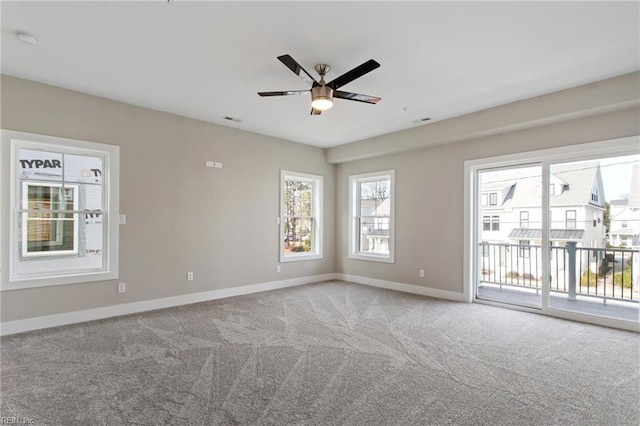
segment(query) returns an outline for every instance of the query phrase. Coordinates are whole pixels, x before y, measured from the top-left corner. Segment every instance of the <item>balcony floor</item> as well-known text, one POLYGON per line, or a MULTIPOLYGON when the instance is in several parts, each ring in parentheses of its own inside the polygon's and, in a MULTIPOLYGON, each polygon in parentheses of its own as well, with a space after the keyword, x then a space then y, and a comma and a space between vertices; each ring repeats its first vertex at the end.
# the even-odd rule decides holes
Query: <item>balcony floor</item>
MULTIPOLYGON (((549 307, 556 309, 627 320, 636 321, 640 321, 640 305, 638 301, 626 302, 607 300, 607 304, 602 302, 605 299, 585 296, 578 296, 577 300, 567 300, 567 293, 559 293, 551 292, 549 307)), ((500 289, 497 285, 490 284, 488 285, 482 285, 478 290, 477 295, 478 299, 495 301, 510 304, 539 308, 541 303, 541 294, 536 294, 535 290, 504 286, 500 289)))

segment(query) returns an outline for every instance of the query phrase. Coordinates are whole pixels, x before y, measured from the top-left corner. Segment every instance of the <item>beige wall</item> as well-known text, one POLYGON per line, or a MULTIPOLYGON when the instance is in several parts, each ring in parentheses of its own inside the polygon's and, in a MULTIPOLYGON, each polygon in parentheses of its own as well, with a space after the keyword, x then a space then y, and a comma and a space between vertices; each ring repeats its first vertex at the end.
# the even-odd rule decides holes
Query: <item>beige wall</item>
MULTIPOLYGON (((155 111, 14 78, 2 76, 1 128, 116 145, 120 146, 120 212, 127 215, 127 224, 120 227, 120 280, 127 283, 127 293, 118 295, 116 281, 96 282, 1 292, 1 321, 8 321, 191 293, 335 272, 334 235, 335 166, 327 163, 321 149, 155 111), (279 274, 275 268, 279 259, 278 230, 279 190, 280 168, 321 175, 324 179, 324 260, 283 263, 279 274), (204 168, 204 160, 223 162, 223 169, 204 168), (195 272, 194 282, 186 282, 186 271, 195 272)), ((8 170, 8 158, 3 155, 2 171, 8 170)), ((3 206, 3 216, 8 214, 8 206, 3 206)))
POLYGON ((167 114, 5 76, 2 77, 2 128, 119 145, 121 158, 120 212, 127 214, 127 224, 120 227, 120 281, 127 282, 127 293, 118 295, 114 281, 1 292, 2 322, 33 317, 270 281, 336 272, 456 292, 463 292, 463 168, 465 160, 629 136, 640 135, 640 126, 636 78, 615 79, 611 94, 598 84, 563 93, 559 116, 537 111, 555 104, 539 97, 517 107, 520 115, 530 110, 532 119, 520 127, 512 115, 508 125, 495 118, 510 110, 508 106, 451 120, 434 130, 429 125, 375 138, 371 145, 363 141, 328 151, 167 114), (396 260, 395 264, 348 260, 348 175, 392 168, 396 170, 396 260), (282 273, 274 272, 278 257, 278 206, 279 169, 324 175, 324 260, 282 264, 282 273), (224 163, 223 170, 204 168, 205 159, 224 163), (195 271, 196 280, 188 284, 184 278, 187 271, 195 271), (424 278, 417 277, 419 268, 427 271, 424 278), (630 98, 624 87, 637 93, 630 98), (473 132, 484 135, 468 138, 473 132))
MULTIPOLYGON (((629 109, 556 124, 471 140, 339 164, 336 177, 337 189, 336 193, 337 271, 341 273, 427 287, 454 292, 463 292, 463 249, 464 201, 463 197, 464 161, 480 158, 636 135, 640 134, 640 108, 629 109), (348 259, 348 175, 387 169, 396 169, 396 243, 395 263, 391 264, 348 259), (425 278, 419 278, 419 269, 425 269, 425 278)), ((377 145, 393 146, 396 138, 405 134, 392 134, 377 138, 377 145)), ((423 135, 429 135, 425 127, 423 135)))

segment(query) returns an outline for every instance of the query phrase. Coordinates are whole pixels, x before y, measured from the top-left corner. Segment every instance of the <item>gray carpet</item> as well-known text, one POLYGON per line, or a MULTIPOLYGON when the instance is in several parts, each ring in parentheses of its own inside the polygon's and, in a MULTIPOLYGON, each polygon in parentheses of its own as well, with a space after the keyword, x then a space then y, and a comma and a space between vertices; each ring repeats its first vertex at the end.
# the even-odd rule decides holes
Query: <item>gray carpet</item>
POLYGON ((6 337, 1 340, 1 412, 4 419, 26 420, 39 425, 157 424, 190 425, 263 424, 336 425, 636 425, 640 424, 640 335, 633 333, 476 304, 462 304, 334 281, 6 337))

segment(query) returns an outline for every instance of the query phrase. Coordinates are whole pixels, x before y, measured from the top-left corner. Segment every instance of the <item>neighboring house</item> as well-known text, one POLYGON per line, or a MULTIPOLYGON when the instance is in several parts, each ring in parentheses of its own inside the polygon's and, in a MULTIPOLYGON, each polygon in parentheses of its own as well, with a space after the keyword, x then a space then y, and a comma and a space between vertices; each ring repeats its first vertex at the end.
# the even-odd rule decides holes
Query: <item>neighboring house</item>
POLYGON ((389 198, 382 201, 371 199, 361 201, 362 211, 362 228, 363 241, 361 241, 361 251, 373 253, 389 253, 389 240, 390 232, 389 227, 390 209, 391 203, 389 198))
MULTIPOLYGON (((540 246, 542 231, 542 205, 540 168, 526 168, 502 171, 488 174, 482 178, 481 197, 482 242, 509 244, 501 250, 500 258, 513 262, 514 254, 509 254, 509 250, 518 249, 518 258, 534 257, 528 246, 540 246)), ((551 166, 550 180, 550 237, 553 247, 565 247, 568 242, 577 242, 577 247, 604 248, 606 243, 604 218, 605 202, 600 166, 598 162, 586 162, 551 166)), ((512 268, 520 273, 532 274, 537 279, 540 275, 540 266, 532 262, 521 262, 512 268)), ((592 252, 593 259, 588 259, 588 251, 583 251, 582 265, 598 262, 599 252, 592 252)), ((552 256, 564 252, 553 249, 552 256)), ((559 265, 564 265, 564 259, 558 259, 559 265)))
POLYGON ((619 199, 610 201, 610 223, 608 239, 609 244, 613 247, 636 248, 640 246, 640 185, 637 183, 640 178, 638 165, 634 165, 632 169, 632 177, 629 196, 625 199, 619 199))

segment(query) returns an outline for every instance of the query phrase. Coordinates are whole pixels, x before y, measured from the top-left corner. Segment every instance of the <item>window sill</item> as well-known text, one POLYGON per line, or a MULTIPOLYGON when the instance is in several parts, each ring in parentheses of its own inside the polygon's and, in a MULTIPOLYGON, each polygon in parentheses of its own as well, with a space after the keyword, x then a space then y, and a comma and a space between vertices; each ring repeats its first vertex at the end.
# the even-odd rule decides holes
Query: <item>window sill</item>
POLYGON ((359 260, 370 261, 384 263, 395 263, 393 257, 389 255, 364 254, 361 253, 351 253, 349 256, 350 259, 359 260))
POLYGON ((302 261, 311 260, 318 260, 323 259, 323 255, 314 253, 305 253, 303 254, 290 254, 285 256, 281 255, 280 260, 281 263, 288 262, 302 261))
POLYGON ((53 277, 31 278, 12 278, 0 287, 0 291, 18 290, 41 287, 47 287, 72 284, 84 283, 100 281, 114 280, 118 279, 118 273, 113 271, 109 272, 99 271, 101 272, 89 273, 85 273, 74 275, 73 274, 53 277))

